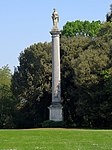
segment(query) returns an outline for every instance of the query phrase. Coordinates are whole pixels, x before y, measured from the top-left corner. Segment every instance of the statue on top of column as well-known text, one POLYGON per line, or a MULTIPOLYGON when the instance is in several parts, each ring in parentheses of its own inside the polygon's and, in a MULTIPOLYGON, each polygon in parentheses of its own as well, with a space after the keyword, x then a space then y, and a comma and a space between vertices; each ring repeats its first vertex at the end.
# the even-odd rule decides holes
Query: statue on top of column
POLYGON ((52 15, 53 24, 53 28, 56 29, 58 29, 59 16, 55 8, 54 11, 52 15))

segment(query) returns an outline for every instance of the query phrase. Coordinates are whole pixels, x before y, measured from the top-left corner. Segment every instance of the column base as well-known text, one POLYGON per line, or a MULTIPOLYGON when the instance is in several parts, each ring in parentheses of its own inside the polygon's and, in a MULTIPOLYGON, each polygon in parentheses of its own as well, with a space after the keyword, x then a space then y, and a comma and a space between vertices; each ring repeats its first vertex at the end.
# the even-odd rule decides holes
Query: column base
POLYGON ((49 110, 49 119, 55 121, 63 121, 62 109, 62 105, 59 103, 52 103, 52 105, 50 105, 49 110))

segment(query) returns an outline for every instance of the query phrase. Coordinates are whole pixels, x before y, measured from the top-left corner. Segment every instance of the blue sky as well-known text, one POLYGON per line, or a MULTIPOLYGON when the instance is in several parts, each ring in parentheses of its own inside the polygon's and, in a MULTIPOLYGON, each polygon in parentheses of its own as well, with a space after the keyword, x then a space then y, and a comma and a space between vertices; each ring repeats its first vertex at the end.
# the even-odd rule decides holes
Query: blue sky
POLYGON ((62 29, 66 22, 69 21, 82 20, 82 21, 86 20, 90 21, 94 20, 98 20, 105 21, 105 16, 108 11, 109 11, 112 0, 0 0, 0 68, 3 66, 8 64, 13 73, 14 66, 18 66, 18 58, 21 51, 24 51, 24 49, 35 43, 48 41, 47 42, 51 41, 51 37, 49 31, 51 30, 52 26, 52 21, 51 17, 53 10, 53 8, 56 8, 60 17, 59 28, 62 29))

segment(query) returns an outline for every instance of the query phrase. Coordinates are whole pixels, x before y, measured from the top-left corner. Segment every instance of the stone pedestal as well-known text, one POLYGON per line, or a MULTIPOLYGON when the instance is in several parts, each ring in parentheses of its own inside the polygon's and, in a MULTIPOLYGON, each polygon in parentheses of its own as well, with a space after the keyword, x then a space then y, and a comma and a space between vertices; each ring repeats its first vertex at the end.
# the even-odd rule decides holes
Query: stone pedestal
POLYGON ((52 104, 49 108, 49 119, 55 121, 62 121, 63 120, 62 109, 62 104, 61 106, 58 102, 58 104, 52 103, 52 104))

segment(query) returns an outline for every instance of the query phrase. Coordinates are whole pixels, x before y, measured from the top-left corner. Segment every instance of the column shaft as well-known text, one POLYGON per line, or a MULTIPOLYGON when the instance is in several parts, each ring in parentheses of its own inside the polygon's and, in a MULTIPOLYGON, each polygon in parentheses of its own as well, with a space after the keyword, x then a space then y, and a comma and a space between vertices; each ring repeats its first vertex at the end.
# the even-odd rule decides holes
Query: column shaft
POLYGON ((52 33, 52 104, 53 102, 55 103, 59 103, 61 100, 60 92, 61 94, 60 89, 60 43, 59 36, 59 32, 55 32, 57 33, 52 33))

